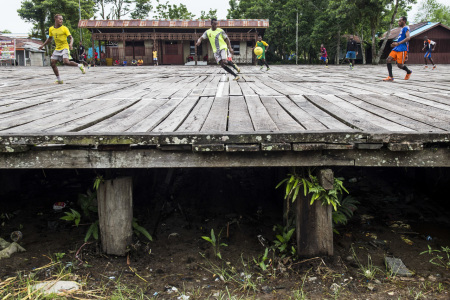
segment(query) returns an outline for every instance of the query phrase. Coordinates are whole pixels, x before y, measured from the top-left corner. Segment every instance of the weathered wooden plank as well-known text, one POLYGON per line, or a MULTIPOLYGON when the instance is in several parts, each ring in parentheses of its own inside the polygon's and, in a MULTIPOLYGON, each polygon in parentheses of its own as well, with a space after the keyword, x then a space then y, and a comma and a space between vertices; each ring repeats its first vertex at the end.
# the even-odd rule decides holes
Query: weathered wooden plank
POLYGON ((180 103, 184 99, 170 99, 159 107, 146 118, 140 121, 132 126, 125 131, 129 132, 149 132, 154 128, 168 116, 180 103))
POLYGON ((272 119, 258 96, 247 96, 245 97, 250 116, 252 120, 253 125, 256 131, 278 131, 278 128, 272 119))
POLYGON ((184 99, 170 115, 162 122, 151 131, 158 132, 172 132, 176 130, 183 122, 187 117, 197 103, 200 98, 196 96, 191 96, 193 97, 188 97, 184 99))
POLYGON ((303 96, 298 95, 298 96, 294 95, 289 97, 294 103, 311 116, 318 120, 328 128, 335 130, 354 130, 349 126, 348 126, 331 115, 322 110, 310 102, 303 96))
POLYGON ((238 84, 238 83, 234 81, 231 81, 229 82, 230 86, 230 90, 229 95, 232 96, 242 96, 243 94, 241 88, 238 84))
POLYGON ((368 150, 331 150, 298 152, 288 151, 267 151, 230 153, 226 152, 209 152, 197 153, 193 152, 163 151, 155 149, 145 149, 126 151, 67 150, 45 151, 30 151, 12 154, 8 153, 0 153, 0 169, 46 169, 75 168, 79 169, 88 168, 165 168, 204 167, 253 167, 330 166, 360 166, 401 167, 450 167, 450 149, 436 149, 426 148, 422 151, 394 152, 387 149, 382 149, 378 151, 368 150))
POLYGON ((47 132, 76 132, 89 127, 113 116, 121 112, 134 105, 134 104, 140 100, 132 100, 128 101, 124 101, 115 105, 111 107, 105 107, 105 108, 74 120, 72 120, 50 127, 45 130, 47 132))
MULTIPOLYGON (((324 98, 340 107, 349 112, 359 116, 370 122, 375 125, 386 129, 386 131, 414 131, 409 128, 388 120, 380 115, 375 114, 371 111, 365 110, 358 106, 363 102, 349 95, 336 95, 338 96, 331 95, 327 95, 322 97, 324 98)), ((371 97, 368 95, 364 95, 364 97, 371 97)))
POLYGON ((258 144, 228 144, 225 146, 227 152, 256 152, 260 151, 260 145, 258 144))
MULTIPOLYGON (((280 105, 274 97, 260 97, 261 101, 266 109, 268 113, 280 131, 301 131, 306 129, 298 123, 298 119, 294 119, 292 116, 296 113, 288 109, 293 107, 286 108, 289 114, 280 105)), ((293 102, 291 106, 294 106, 298 109, 293 102)), ((289 99, 285 98, 290 102, 291 102, 289 99)), ((325 128, 324 126, 321 128, 325 128)))
POLYGON ((93 101, 86 105, 81 106, 77 107, 72 106, 73 109, 71 109, 58 113, 48 116, 49 115, 44 115, 40 118, 15 127, 10 129, 6 129, 5 131, 19 132, 34 131, 45 131, 52 127, 64 124, 71 121, 91 115, 97 112, 120 104, 123 100, 117 100, 105 101, 101 100, 99 101, 93 101))
POLYGON ((150 100, 141 100, 136 104, 128 108, 124 111, 119 113, 108 119, 80 131, 82 132, 122 132, 128 130, 129 128, 150 115, 157 109, 168 101, 168 99, 154 99, 150 100))
POLYGON ((305 95, 306 98, 314 104, 323 110, 337 118, 342 122, 354 128, 358 128, 364 130, 369 130, 375 132, 383 130, 383 128, 381 127, 366 121, 364 117, 350 113, 346 111, 340 107, 328 101, 321 96, 313 95, 305 95))
POLYGON ((229 97, 219 97, 215 98, 208 115, 201 129, 202 132, 217 132, 226 131, 227 129, 228 115, 228 111, 229 97))
POLYGON ((356 96, 355 97, 368 103, 379 107, 389 111, 399 117, 405 117, 411 120, 407 123, 414 123, 418 125, 423 130, 429 131, 433 131, 450 130, 450 124, 441 121, 437 121, 431 117, 426 116, 390 103, 386 101, 384 96, 380 95, 371 95, 370 97, 364 96, 366 97, 356 96))
POLYGON ((203 125, 207 117, 212 105, 214 101, 214 97, 202 97, 186 119, 180 127, 175 131, 180 132, 199 132, 203 125))
POLYGON ((231 96, 230 99, 229 110, 228 131, 233 132, 250 132, 255 131, 250 117, 245 99, 241 96, 231 96))

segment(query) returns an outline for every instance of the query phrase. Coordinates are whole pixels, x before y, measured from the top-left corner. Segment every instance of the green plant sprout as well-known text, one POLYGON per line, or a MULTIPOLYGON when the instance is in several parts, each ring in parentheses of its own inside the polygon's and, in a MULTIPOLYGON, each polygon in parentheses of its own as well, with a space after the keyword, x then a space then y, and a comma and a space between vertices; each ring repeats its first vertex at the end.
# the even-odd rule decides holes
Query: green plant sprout
POLYGON ((152 237, 146 229, 138 224, 137 222, 137 218, 133 218, 132 226, 134 230, 134 233, 138 236, 141 234, 143 234, 148 240, 153 241, 152 237))
POLYGON ((203 239, 207 241, 212 245, 214 253, 214 255, 221 259, 222 259, 222 257, 220 251, 220 247, 223 246, 228 246, 228 245, 224 243, 220 243, 220 239, 221 231, 219 234, 217 238, 217 240, 213 229, 211 229, 211 237, 206 236, 202 236, 203 239))
POLYGON ((78 226, 80 222, 81 218, 81 217, 80 213, 73 209, 71 209, 71 212, 65 212, 66 216, 61 217, 60 219, 68 221, 74 221, 75 225, 78 226))
POLYGON ((421 252, 420 255, 427 254, 436 256, 429 260, 429 262, 435 265, 446 268, 446 269, 450 269, 450 247, 441 247, 442 250, 432 249, 430 245, 428 245, 428 250, 421 252), (443 256, 442 253, 446 253, 443 256))

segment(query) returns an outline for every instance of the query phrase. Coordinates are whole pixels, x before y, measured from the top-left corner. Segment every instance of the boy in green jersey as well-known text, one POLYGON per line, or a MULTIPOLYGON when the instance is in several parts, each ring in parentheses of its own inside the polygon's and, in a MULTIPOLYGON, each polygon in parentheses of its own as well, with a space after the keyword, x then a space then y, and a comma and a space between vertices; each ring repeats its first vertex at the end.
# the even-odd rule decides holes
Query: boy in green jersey
POLYGON ((258 64, 259 65, 261 70, 263 69, 263 65, 267 66, 267 70, 270 70, 265 58, 265 54, 269 47, 269 44, 262 40, 262 36, 260 35, 258 35, 258 41, 257 41, 255 46, 253 49, 257 47, 261 47, 263 49, 263 53, 261 55, 257 56, 258 64))
POLYGON ((57 79, 55 83, 62 84, 63 82, 59 75, 59 71, 56 65, 56 61, 63 61, 64 64, 70 66, 78 66, 82 73, 85 74, 85 70, 83 64, 78 64, 74 62, 69 61, 70 57, 70 51, 73 47, 73 38, 68 28, 63 25, 63 18, 60 14, 56 14, 54 18, 55 21, 54 26, 50 27, 49 32, 49 37, 44 44, 39 47, 40 51, 46 44, 51 43, 54 38, 56 47, 51 57, 51 66, 57 79), (70 44, 67 41, 68 36, 70 40, 70 44))
POLYGON ((202 36, 198 40, 195 46, 199 46, 204 39, 209 39, 213 50, 216 61, 226 71, 234 76, 234 80, 237 81, 240 77, 230 69, 227 65, 234 66, 228 59, 228 50, 231 54, 235 54, 231 46, 230 41, 226 33, 222 29, 217 27, 217 19, 212 18, 211 21, 211 28, 204 32, 202 36))

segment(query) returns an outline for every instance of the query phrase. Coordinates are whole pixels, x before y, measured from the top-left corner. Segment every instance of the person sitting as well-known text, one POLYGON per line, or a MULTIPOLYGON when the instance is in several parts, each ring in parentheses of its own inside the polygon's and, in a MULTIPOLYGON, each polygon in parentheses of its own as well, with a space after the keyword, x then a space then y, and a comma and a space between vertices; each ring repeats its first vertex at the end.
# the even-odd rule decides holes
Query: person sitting
POLYGON ((122 65, 122 66, 126 66, 127 65, 127 61, 125 60, 123 60, 122 65))
POLYGON ((131 62, 131 66, 137 66, 137 62, 136 59, 133 59, 131 62))
POLYGON ((141 59, 139 59, 137 64, 138 66, 142 66, 143 64, 143 60, 141 59))
POLYGON ((120 62, 117 58, 114 62, 114 66, 119 66, 120 64, 120 62))
POLYGON ((208 55, 207 54, 203 57, 203 61, 208 61, 208 55))

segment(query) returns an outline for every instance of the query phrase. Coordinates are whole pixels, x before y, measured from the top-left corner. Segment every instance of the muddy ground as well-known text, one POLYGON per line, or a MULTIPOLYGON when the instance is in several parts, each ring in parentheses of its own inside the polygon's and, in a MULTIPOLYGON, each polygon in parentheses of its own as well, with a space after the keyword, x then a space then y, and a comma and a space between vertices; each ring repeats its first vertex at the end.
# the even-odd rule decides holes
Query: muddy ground
MULTIPOLYGON (((176 169, 168 185, 168 170, 120 170, 111 172, 76 170, 1 171, 2 187, 0 202, 0 237, 10 241, 11 232, 20 230, 24 237, 19 243, 28 251, 14 254, 11 258, 0 260, 0 298, 6 296, 6 288, 2 291, 2 282, 19 274, 27 276, 34 274, 36 280, 47 280, 62 268, 71 274, 68 278, 83 283, 83 291, 93 291, 74 297, 117 299, 244 299, 450 299, 450 262, 444 251, 419 255, 430 246, 437 251, 450 246, 450 197, 448 193, 449 169, 379 168, 335 168, 335 175, 346 178, 344 183, 353 198, 361 202, 347 225, 335 227, 339 233, 334 236, 335 256, 300 259, 288 253, 283 255, 273 248, 276 233, 273 226, 283 224, 283 190, 275 190, 275 186, 290 170, 280 168, 262 169, 176 169), (95 213, 90 219, 83 216, 78 227, 69 222, 59 219, 71 208, 81 212, 77 202, 78 195, 92 189, 94 179, 99 174, 110 176, 132 175, 134 179, 134 217, 154 237, 151 243, 143 235, 135 236, 127 257, 108 256, 101 253, 99 242, 91 238, 88 244, 83 243, 88 226, 95 220, 95 213), (389 272, 385 265, 385 257, 399 258, 414 275, 409 277, 389 272), (211 245, 201 237, 211 235, 211 228, 225 245, 220 247, 221 259, 215 256, 211 245), (61 212, 54 212, 53 203, 62 201, 69 205, 61 212), (264 270, 259 266, 266 248, 269 248, 264 270), (437 253, 443 256, 442 261, 432 260, 438 265, 429 262, 437 253), (59 260, 58 265, 41 268, 59 260)), ((288 244, 294 246, 294 236, 288 244)))

